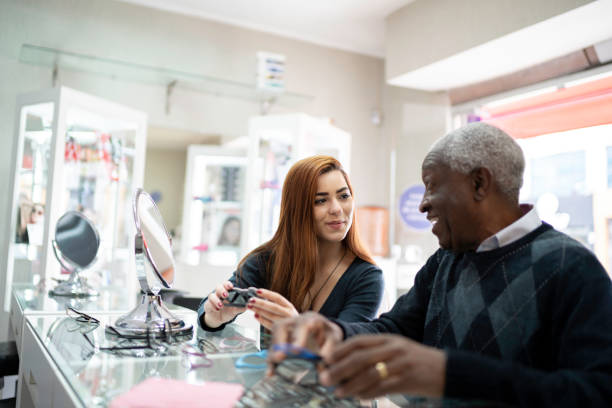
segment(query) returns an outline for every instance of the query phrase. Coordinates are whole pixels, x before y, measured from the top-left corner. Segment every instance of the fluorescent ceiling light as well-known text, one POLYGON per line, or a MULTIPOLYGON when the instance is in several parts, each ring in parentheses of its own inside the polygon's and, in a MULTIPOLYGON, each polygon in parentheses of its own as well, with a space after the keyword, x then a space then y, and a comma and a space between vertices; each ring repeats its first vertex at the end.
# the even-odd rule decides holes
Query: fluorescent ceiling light
POLYGON ((551 86, 524 93, 496 100, 489 102, 484 105, 485 108, 489 108, 498 106, 525 99, 543 94, 555 92, 558 88, 555 86, 551 86))
POLYGON ((612 0, 600 0, 504 36, 423 67, 388 80, 388 84, 429 91, 446 90, 479 82, 512 73, 595 44, 612 37, 612 25, 609 20, 612 15, 612 0))
POLYGON ((590 82, 608 77, 612 76, 612 67, 611 70, 607 72, 605 72, 595 75, 567 82, 563 85, 567 88, 590 82))

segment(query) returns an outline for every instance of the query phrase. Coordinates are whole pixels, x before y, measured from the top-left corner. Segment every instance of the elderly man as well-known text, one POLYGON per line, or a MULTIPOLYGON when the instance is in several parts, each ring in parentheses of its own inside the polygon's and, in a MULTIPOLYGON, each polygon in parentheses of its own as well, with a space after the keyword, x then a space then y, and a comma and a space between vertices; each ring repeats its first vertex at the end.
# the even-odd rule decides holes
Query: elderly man
MULTIPOLYGON (((407 294, 399 298, 391 311, 368 323, 350 323, 331 321, 311 312, 275 326, 274 341, 318 348, 327 364, 319 378, 324 385, 336 385, 337 394, 368 398, 391 393, 490 401, 523 406, 612 406, 612 284, 604 269, 591 252, 576 241, 541 221, 532 206, 520 205, 518 200, 524 169, 523 153, 517 143, 501 130, 483 123, 470 124, 448 134, 433 145, 422 164, 422 179, 426 189, 420 208, 432 223, 441 248, 431 256, 416 276, 414 286, 407 294)), ((282 353, 271 354, 272 362, 282 358, 282 353)))

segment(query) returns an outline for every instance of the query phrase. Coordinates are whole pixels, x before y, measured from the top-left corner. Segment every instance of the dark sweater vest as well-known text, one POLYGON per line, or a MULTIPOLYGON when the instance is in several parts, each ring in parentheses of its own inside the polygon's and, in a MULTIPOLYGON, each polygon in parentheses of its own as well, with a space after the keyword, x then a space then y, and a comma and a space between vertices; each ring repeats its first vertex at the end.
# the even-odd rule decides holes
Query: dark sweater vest
POLYGON ((440 248, 416 275, 414 286, 409 293, 399 298, 392 310, 371 323, 353 324, 339 322, 347 336, 362 333, 387 332, 401 334, 427 345, 447 350, 447 359, 445 396, 453 398, 478 399, 523 406, 612 406, 612 285, 608 275, 592 253, 576 241, 544 224, 528 235, 506 246, 489 251, 456 254, 440 248))

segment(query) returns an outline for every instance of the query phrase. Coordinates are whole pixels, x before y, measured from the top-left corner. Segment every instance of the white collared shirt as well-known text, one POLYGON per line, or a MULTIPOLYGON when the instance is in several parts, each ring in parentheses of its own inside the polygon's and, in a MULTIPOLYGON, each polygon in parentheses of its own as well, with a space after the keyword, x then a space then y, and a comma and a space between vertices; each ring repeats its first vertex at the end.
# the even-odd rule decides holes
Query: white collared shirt
POLYGON ((521 204, 520 207, 524 214, 524 215, 514 222, 483 241, 476 250, 476 252, 480 252, 492 250, 509 244, 523 237, 541 226, 542 222, 533 205, 527 204, 521 204))

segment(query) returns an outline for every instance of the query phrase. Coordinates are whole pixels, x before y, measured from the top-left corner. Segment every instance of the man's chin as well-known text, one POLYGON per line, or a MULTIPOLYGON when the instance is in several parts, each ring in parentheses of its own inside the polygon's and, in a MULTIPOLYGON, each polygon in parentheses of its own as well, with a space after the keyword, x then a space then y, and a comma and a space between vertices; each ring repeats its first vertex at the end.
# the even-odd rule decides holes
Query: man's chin
POLYGON ((450 247, 450 243, 443 240, 443 239, 436 235, 436 236, 438 239, 438 241, 439 247, 446 250, 451 249, 450 247))

